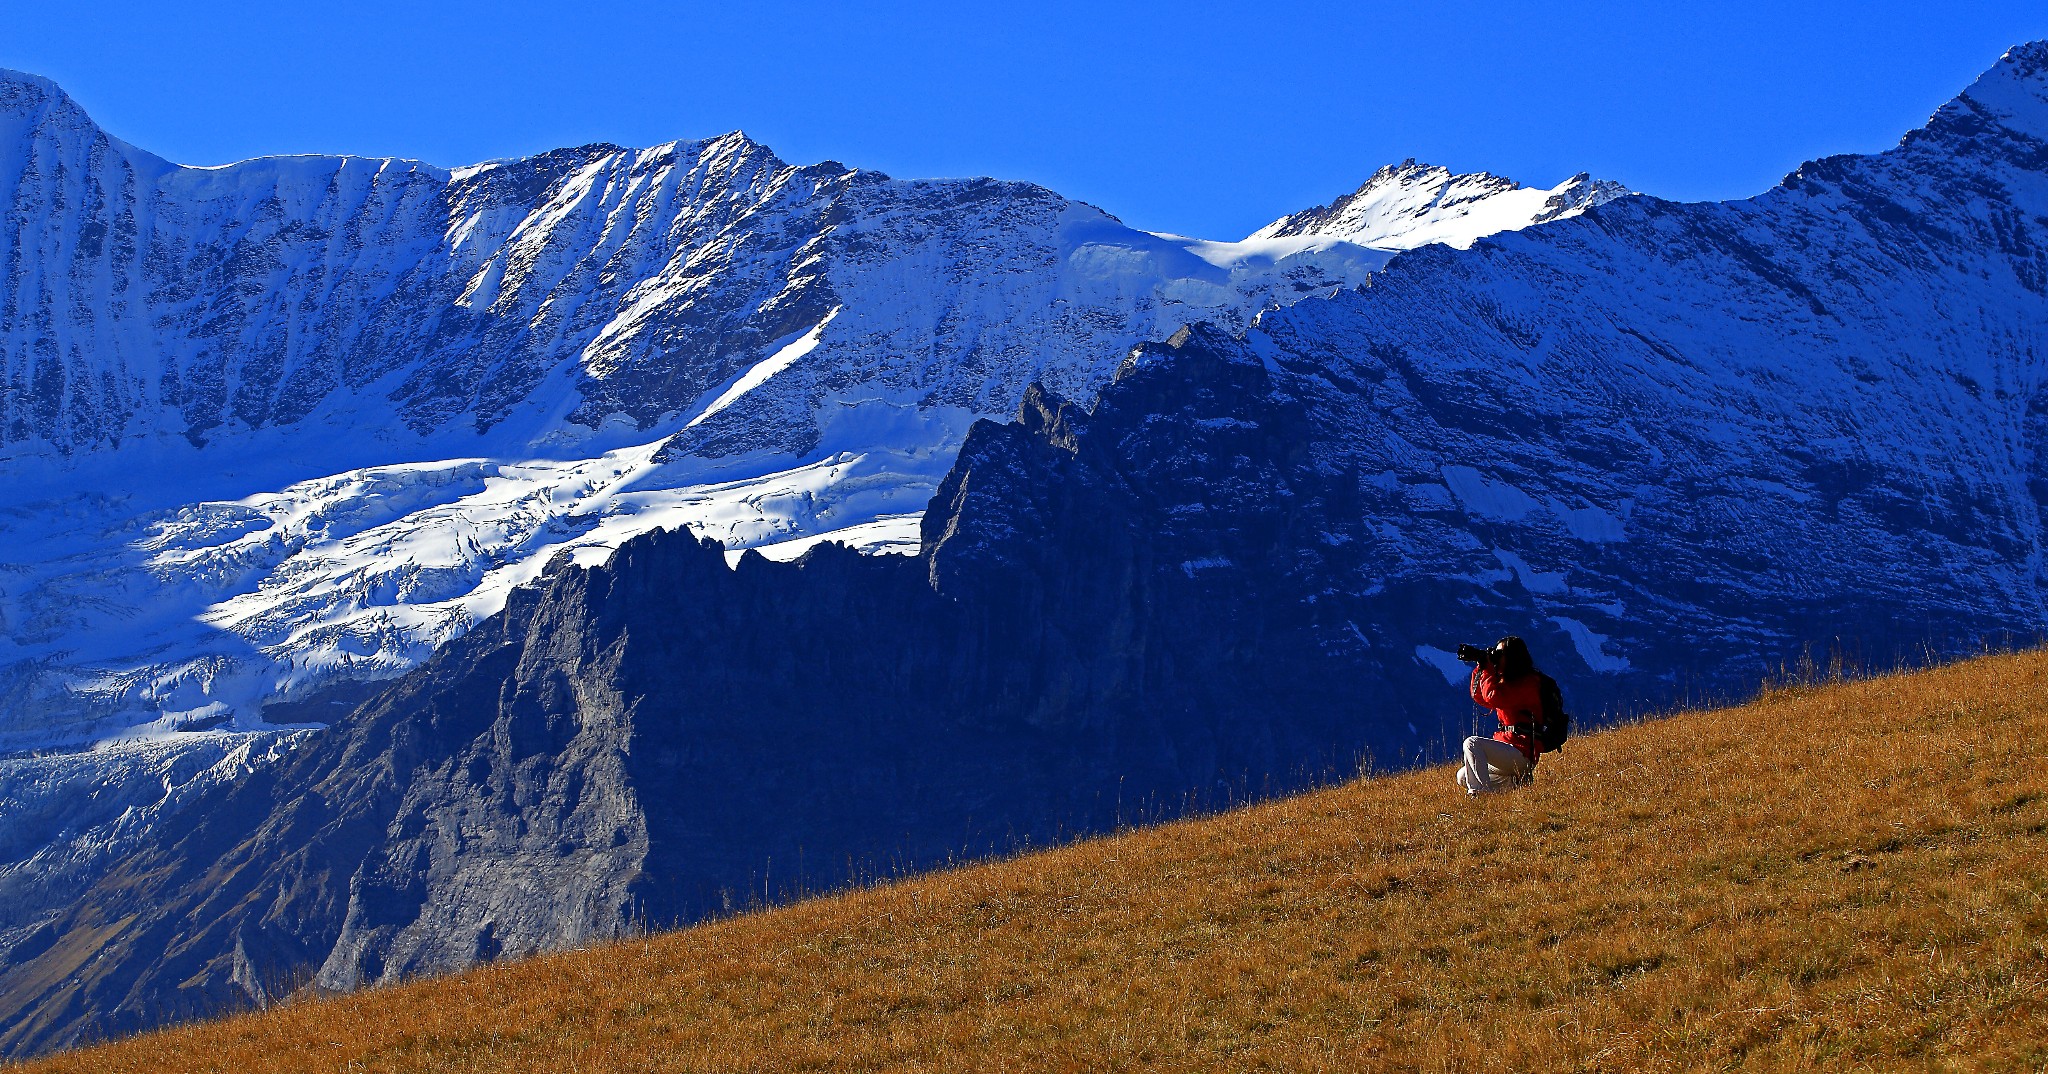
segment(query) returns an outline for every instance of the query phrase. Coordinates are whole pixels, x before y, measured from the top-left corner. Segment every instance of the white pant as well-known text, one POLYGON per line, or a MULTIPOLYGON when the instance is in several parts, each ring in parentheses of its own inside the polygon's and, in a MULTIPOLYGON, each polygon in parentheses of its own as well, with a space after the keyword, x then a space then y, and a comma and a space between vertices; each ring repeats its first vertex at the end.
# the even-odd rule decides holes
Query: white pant
POLYGON ((1473 736, 1466 739, 1464 747, 1464 762, 1457 774, 1457 782, 1471 794, 1476 794, 1500 790, 1523 781, 1533 773, 1534 763, 1511 744, 1486 737, 1473 736))

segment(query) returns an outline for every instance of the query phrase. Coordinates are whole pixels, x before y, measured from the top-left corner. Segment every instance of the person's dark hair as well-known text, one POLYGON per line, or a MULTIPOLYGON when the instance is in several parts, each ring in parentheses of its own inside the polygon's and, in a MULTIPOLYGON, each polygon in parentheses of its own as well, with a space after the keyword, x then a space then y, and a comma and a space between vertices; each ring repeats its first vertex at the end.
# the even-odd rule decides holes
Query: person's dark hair
POLYGON ((1525 642, 1517 636, 1506 636, 1497 643, 1496 648, 1500 654, 1499 667, 1501 678, 1505 680, 1516 680, 1535 671, 1533 659, 1525 642))

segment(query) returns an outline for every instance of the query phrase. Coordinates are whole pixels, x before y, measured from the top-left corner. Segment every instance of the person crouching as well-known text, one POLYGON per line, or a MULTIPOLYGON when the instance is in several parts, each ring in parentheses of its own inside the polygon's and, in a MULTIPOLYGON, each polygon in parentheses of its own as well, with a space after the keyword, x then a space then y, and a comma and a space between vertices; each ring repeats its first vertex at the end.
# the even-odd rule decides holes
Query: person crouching
POLYGON ((1463 763, 1455 778, 1473 796, 1530 782, 1544 747, 1540 734, 1544 728, 1546 693, 1555 694, 1556 685, 1536 669, 1526 644, 1518 637, 1508 636, 1489 649, 1459 645, 1458 657, 1475 665, 1470 681, 1470 695, 1476 703, 1493 711, 1501 727, 1489 738, 1474 735, 1464 740, 1463 763))

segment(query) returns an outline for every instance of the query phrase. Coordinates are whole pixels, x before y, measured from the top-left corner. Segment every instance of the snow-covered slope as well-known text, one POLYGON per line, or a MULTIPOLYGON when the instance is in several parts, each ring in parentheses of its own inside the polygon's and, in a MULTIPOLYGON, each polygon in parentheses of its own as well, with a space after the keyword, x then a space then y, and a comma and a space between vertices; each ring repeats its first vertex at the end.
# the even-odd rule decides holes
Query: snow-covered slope
MULTIPOLYGON (((449 171, 409 161, 342 157, 265 158, 217 168, 178 167, 109 136, 48 80, 0 72, 0 482, 0 752, 205 726, 260 726, 266 701, 296 699, 335 677, 394 674, 502 604, 504 593, 562 552, 593 563, 628 535, 683 524, 732 544, 794 554, 829 531, 879 551, 913 548, 917 517, 974 418, 1009 413, 1032 380, 1086 397, 1126 347, 1199 318, 1241 328, 1257 311, 1356 284, 1414 236, 1215 243, 1144 233, 1037 186, 982 179, 899 181, 829 162, 798 168, 739 134, 636 151, 599 144, 449 171)), ((1437 212, 1486 230, 1531 222, 1510 184, 1511 211, 1480 197, 1437 212)))

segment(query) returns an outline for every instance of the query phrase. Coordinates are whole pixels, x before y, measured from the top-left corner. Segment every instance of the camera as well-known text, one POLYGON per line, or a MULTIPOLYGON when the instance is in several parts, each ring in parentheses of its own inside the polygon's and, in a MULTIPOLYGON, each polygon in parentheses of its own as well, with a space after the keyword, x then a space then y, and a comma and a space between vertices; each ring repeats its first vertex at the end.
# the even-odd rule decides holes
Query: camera
POLYGON ((1496 654, 1492 647, 1484 647, 1467 644, 1458 644, 1456 652, 1457 658, 1463 662, 1473 664, 1486 664, 1491 662, 1496 654))

